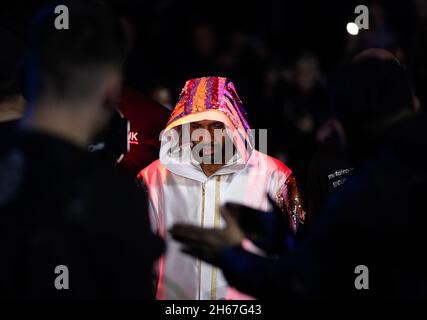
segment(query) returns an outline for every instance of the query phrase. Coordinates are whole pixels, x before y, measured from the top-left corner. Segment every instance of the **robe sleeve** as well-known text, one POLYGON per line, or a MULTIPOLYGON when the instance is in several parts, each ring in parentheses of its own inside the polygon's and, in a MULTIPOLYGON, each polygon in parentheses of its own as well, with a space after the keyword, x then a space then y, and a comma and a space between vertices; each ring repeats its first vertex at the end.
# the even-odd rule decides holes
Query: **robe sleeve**
POLYGON ((160 220, 159 214, 157 208, 156 210, 157 207, 153 201, 152 196, 149 191, 145 180, 142 174, 139 174, 136 178, 136 182, 137 186, 145 191, 147 195, 148 199, 149 213, 151 228, 154 233, 160 236, 164 239, 165 235, 161 232, 163 229, 160 220))
MULTIPOLYGON (((135 180, 137 186, 145 191, 147 195, 148 201, 148 209, 150 221, 151 228, 152 232, 164 240, 165 236, 164 232, 160 232, 165 229, 162 226, 159 217, 158 213, 154 204, 143 175, 139 173, 135 180)), ((158 298, 159 290, 159 285, 162 281, 162 272, 164 261, 164 255, 154 262, 153 267, 153 280, 154 296, 158 298)))
POLYGON ((286 180, 279 188, 276 193, 276 199, 281 211, 288 215, 290 223, 292 230, 296 233, 299 227, 304 224, 305 218, 305 213, 302 201, 297 183, 295 178, 291 173, 286 180))

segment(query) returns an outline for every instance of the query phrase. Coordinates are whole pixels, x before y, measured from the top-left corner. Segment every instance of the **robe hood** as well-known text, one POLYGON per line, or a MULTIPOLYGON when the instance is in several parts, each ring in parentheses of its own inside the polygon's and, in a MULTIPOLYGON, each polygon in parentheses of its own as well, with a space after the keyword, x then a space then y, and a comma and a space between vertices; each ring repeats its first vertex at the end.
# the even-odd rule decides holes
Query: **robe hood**
POLYGON ((247 114, 231 80, 223 77, 202 77, 188 80, 183 88, 176 105, 165 128, 161 134, 160 161, 168 170, 176 174, 203 182, 207 178, 201 169, 199 164, 194 161, 191 154, 191 146, 188 123, 206 120, 220 121, 224 123, 227 134, 232 141, 237 151, 234 155, 216 174, 225 174, 242 170, 247 164, 251 156, 254 146, 254 139, 247 120, 247 114))

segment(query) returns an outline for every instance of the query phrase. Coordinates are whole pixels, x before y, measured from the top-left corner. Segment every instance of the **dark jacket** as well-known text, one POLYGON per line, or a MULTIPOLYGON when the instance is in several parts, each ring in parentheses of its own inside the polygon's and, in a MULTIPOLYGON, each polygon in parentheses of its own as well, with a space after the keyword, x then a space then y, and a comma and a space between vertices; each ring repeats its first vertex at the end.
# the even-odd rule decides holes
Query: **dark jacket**
POLYGON ((149 299, 153 297, 152 263, 162 252, 162 242, 151 233, 148 220, 146 195, 135 187, 132 180, 114 170, 109 163, 94 162, 87 152, 63 140, 38 132, 25 132, 18 137, 17 142, 0 160, 0 248, 2 253, 0 267, 0 294, 2 298, 73 299, 112 298, 149 299), (69 274, 69 290, 56 290, 55 280, 60 274, 55 274, 55 268, 60 265, 67 266, 69 274))
POLYGON ((340 190, 336 192, 328 202, 320 219, 302 244, 292 252, 277 258, 264 258, 249 253, 240 248, 231 248, 223 253, 220 265, 229 283, 240 290, 259 298, 306 297, 345 297, 360 298, 383 297, 427 297, 427 266, 422 256, 426 245, 425 227, 427 222, 425 198, 427 194, 426 143, 426 119, 422 116, 415 116, 407 119, 391 127, 384 136, 369 148, 372 152, 365 158, 340 190), (356 267, 361 265, 368 267, 368 289, 356 289, 357 276, 356 267))

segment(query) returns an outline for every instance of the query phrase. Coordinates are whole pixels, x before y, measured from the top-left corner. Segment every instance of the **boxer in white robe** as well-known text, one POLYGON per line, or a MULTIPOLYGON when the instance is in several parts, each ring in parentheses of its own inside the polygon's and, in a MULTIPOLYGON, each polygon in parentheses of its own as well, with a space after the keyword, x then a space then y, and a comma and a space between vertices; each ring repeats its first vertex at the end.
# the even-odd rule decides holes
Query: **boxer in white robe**
POLYGON ((220 270, 210 265, 186 255, 180 251, 180 245, 171 238, 167 231, 176 223, 190 223, 204 227, 223 227, 224 223, 219 211, 220 206, 228 202, 233 202, 266 211, 270 209, 268 195, 275 200, 288 216, 291 227, 295 232, 305 218, 296 184, 289 168, 280 161, 254 149, 254 138, 247 121, 246 113, 231 81, 220 77, 205 77, 187 81, 179 100, 161 136, 162 143, 160 153, 160 159, 154 162, 140 172, 138 177, 148 190, 149 195, 151 222, 156 232, 166 240, 167 248, 165 256, 159 261, 157 295, 157 299, 193 299, 197 300, 236 299, 250 298, 228 286, 220 270), (224 134, 217 139, 215 134, 218 130, 224 134), (195 139, 193 133, 201 132, 195 139), (224 149, 233 151, 224 153, 224 149), (215 161, 219 156, 220 161, 215 161))

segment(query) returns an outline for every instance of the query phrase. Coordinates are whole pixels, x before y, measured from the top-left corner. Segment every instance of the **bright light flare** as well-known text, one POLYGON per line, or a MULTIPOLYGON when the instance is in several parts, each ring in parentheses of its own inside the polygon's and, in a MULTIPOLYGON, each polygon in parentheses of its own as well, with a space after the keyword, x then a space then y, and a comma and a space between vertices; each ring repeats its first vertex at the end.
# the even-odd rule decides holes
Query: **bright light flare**
POLYGON ((347 31, 350 35, 357 35, 359 32, 359 28, 357 24, 353 22, 349 22, 346 27, 347 31))

